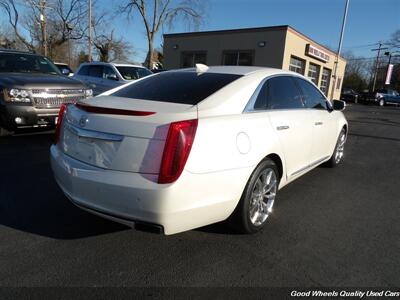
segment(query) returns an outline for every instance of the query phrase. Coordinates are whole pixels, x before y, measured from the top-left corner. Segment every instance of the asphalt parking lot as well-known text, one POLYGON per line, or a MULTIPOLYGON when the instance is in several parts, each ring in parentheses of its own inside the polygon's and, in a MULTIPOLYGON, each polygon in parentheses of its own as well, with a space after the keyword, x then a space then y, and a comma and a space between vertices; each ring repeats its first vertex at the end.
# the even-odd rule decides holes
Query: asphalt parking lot
POLYGON ((312 286, 349 287, 400 286, 400 108, 352 105, 345 112, 350 124, 350 128, 344 164, 335 169, 319 167, 280 191, 269 223, 263 232, 253 235, 236 235, 223 223, 171 236, 165 236, 133 230, 82 211, 69 203, 55 183, 49 165, 49 148, 52 141, 52 132, 22 134, 0 140, 0 286, 226 286, 264 286, 273 287, 312 286))

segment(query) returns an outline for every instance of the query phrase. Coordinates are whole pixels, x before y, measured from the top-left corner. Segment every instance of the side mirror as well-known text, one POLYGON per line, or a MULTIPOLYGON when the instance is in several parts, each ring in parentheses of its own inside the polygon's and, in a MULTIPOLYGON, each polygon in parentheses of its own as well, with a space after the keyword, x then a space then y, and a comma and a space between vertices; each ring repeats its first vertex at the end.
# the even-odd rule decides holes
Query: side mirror
POLYGON ((333 110, 339 111, 343 111, 345 108, 346 107, 346 103, 344 101, 338 100, 333 100, 333 110))
POLYGON ((119 81, 117 80, 119 80, 116 74, 109 74, 105 77, 109 80, 119 81))
POLYGON ((66 76, 67 76, 71 73, 70 72, 68 69, 64 68, 62 70, 62 74, 66 76))

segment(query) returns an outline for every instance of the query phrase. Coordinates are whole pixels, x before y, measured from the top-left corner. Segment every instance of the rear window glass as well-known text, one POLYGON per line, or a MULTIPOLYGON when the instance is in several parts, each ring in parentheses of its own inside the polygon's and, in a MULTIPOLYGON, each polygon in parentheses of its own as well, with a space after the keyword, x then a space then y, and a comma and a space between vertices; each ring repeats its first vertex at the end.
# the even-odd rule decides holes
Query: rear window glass
POLYGON ((145 78, 116 92, 111 95, 122 97, 156 101, 195 105, 212 94, 240 77, 242 75, 230 74, 208 73, 197 74, 196 72, 181 71, 183 72, 170 72, 160 73, 154 76, 145 78))

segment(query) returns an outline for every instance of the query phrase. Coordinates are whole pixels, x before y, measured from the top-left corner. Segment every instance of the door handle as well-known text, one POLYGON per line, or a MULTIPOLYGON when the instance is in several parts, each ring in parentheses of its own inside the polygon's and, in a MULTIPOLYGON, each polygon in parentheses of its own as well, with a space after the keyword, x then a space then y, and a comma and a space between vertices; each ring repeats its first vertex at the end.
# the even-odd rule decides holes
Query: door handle
POLYGON ((278 125, 277 130, 285 130, 289 129, 289 126, 285 125, 283 126, 279 126, 278 125))
POLYGON ((323 125, 323 122, 315 122, 315 126, 323 125))

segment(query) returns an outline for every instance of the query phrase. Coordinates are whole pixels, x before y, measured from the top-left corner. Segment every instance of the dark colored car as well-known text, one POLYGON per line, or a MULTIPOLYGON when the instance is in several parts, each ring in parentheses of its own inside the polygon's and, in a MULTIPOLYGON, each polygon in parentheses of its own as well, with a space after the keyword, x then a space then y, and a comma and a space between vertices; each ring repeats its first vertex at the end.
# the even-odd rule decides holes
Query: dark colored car
POLYGON ((380 106, 383 106, 389 104, 393 104, 397 105, 400 104, 400 95, 397 91, 390 89, 379 89, 374 92, 370 92, 362 94, 362 99, 364 103, 369 104, 369 103, 376 104, 380 106))
POLYGON ((347 88, 343 88, 340 99, 346 102, 350 102, 357 103, 359 98, 359 94, 352 89, 347 88))
POLYGON ((92 96, 92 91, 79 81, 73 79, 62 75, 58 68, 47 58, 40 55, 19 51, 0 49, 0 136, 9 134, 19 128, 28 127, 34 127, 54 125, 56 123, 59 110, 61 104, 75 102, 84 98, 92 96))

